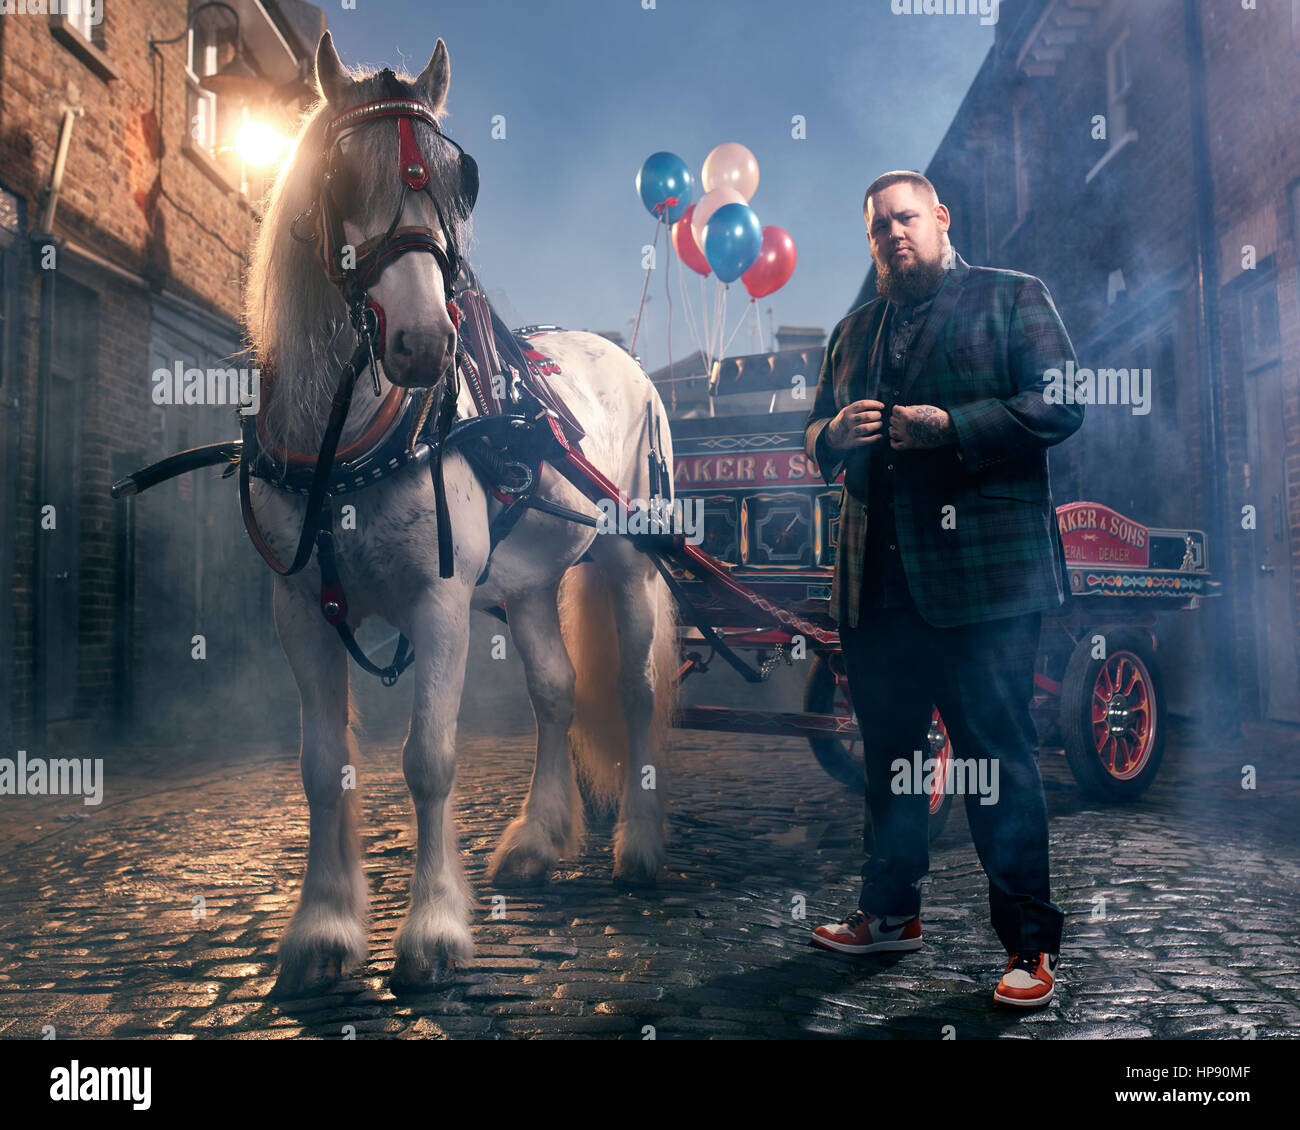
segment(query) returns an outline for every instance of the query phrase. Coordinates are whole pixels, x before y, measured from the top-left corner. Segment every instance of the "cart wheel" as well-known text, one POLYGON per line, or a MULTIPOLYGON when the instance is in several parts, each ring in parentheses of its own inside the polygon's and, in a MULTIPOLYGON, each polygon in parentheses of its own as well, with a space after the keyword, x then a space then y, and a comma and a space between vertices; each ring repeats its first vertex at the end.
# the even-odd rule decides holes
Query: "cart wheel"
POLYGON ((931 755, 938 763, 935 768, 934 781, 930 797, 929 834, 930 843, 936 841, 943 830, 952 806, 951 797, 944 789, 948 765, 952 755, 952 745, 945 725, 937 708, 933 714, 927 737, 929 741, 931 755))
MULTIPOLYGON (((829 737, 810 737, 809 742, 816 760, 828 774, 858 795, 865 795, 865 769, 859 742, 829 737)), ((847 687, 840 687, 825 655, 817 654, 811 666, 805 688, 804 699, 804 711, 809 713, 828 714, 852 714, 851 707, 847 700, 847 687)))
MULTIPOLYGON (((815 757, 828 774, 858 795, 865 795, 865 770, 859 742, 826 737, 808 739, 815 757)), ((809 713, 832 714, 850 714, 851 710, 846 689, 839 684, 825 656, 819 654, 814 659, 805 688, 804 710, 809 713)), ((935 776, 939 789, 932 793, 930 801, 929 838, 931 842, 936 840, 945 826, 951 806, 949 795, 941 789, 951 753, 951 744, 941 717, 935 710, 928 735, 932 756, 941 761, 935 776)))
POLYGON ((1086 633, 1069 660, 1062 686, 1061 733, 1066 754, 1077 782, 1087 794, 1113 801, 1136 800, 1150 785, 1159 771, 1165 740, 1164 696, 1152 648, 1146 635, 1133 629, 1119 628, 1086 633), (1093 659, 1092 635, 1105 635, 1106 659, 1093 659))

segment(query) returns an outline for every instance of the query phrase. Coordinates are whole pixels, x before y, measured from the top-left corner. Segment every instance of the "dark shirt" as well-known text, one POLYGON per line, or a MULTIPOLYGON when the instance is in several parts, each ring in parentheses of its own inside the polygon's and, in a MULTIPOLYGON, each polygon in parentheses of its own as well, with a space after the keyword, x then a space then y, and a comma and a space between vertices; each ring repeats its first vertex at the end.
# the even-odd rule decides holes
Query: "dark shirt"
POLYGON ((891 411, 899 394, 910 354, 934 299, 932 295, 920 303, 905 307, 890 304, 887 314, 887 348, 880 367, 878 388, 868 389, 867 397, 884 403, 882 439, 871 445, 867 511, 867 525, 861 603, 862 608, 875 609, 913 605, 898 545, 893 486, 893 477, 898 453, 889 446, 888 425, 891 411))

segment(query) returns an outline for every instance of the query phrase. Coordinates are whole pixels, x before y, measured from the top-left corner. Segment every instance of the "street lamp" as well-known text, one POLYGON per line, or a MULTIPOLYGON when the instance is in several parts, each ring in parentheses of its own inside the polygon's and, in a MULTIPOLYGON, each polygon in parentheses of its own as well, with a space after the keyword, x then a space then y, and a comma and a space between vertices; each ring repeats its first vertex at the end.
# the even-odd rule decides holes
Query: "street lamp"
POLYGON ((244 163, 255 168, 261 168, 272 165, 280 160, 291 143, 289 139, 285 137, 268 124, 260 121, 247 121, 239 130, 235 139, 235 148, 244 163))
POLYGON ((179 42, 197 25, 198 18, 205 10, 217 8, 229 13, 234 22, 233 35, 234 56, 225 66, 199 80, 199 86, 205 90, 223 97, 241 98, 250 101, 267 97, 274 89, 272 84, 257 74, 244 58, 239 16, 235 9, 220 0, 208 0, 190 12, 185 28, 178 36, 167 39, 155 39, 150 33, 148 40, 150 51, 155 51, 158 47, 179 42))

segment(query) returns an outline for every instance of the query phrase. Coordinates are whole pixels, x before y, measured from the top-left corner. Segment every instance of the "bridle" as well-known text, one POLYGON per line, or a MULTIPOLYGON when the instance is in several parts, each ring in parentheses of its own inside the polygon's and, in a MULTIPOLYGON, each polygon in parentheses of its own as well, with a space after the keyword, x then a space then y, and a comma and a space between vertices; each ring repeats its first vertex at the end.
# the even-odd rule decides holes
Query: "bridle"
MULTIPOLYGON (((258 526, 253 510, 249 482, 258 429, 250 417, 244 417, 245 444, 239 464, 240 502, 246 528, 255 548, 280 577, 300 573, 317 549, 322 573, 321 608, 327 620, 337 628, 347 648, 364 668, 393 681, 410 660, 403 636, 392 665, 382 670, 369 663, 347 627, 347 609, 335 562, 328 484, 358 375, 369 366, 376 397, 381 394, 377 365, 385 350, 385 316, 381 305, 369 297, 368 289, 389 263, 412 251, 433 254, 442 275, 447 308, 457 330, 461 319, 453 284, 463 268, 471 280, 474 273, 460 252, 437 195, 431 190, 431 170, 416 138, 414 122, 423 121, 457 150, 460 182, 456 196, 468 215, 476 203, 479 181, 477 162, 441 130, 431 105, 400 93, 400 84, 390 69, 379 74, 391 96, 353 107, 333 117, 325 126, 323 150, 317 167, 317 194, 308 208, 293 219, 289 233, 300 242, 313 245, 326 276, 340 289, 359 343, 342 369, 309 488, 306 512, 293 559, 286 565, 278 560, 258 526), (393 118, 398 126, 401 193, 396 213, 384 234, 364 240, 345 263, 343 252, 347 249, 339 193, 340 142, 352 129, 393 118), (446 248, 429 227, 398 227, 410 192, 427 192, 439 217, 446 248)), ((457 364, 453 360, 451 393, 441 377, 437 383, 439 398, 435 436, 427 457, 435 494, 439 572, 444 579, 454 575, 452 538, 442 470, 443 449, 457 409, 457 364)))
MULTIPOLYGON (((438 197, 431 187, 431 172, 415 134, 414 121, 423 121, 458 151, 457 163, 461 174, 458 196, 468 214, 476 203, 480 178, 475 160, 443 132, 431 106, 411 97, 398 96, 367 102, 337 114, 325 126, 324 146, 317 168, 317 194, 307 209, 296 216, 289 231, 298 242, 316 245, 316 254, 327 277, 338 287, 346 303, 353 328, 367 345, 375 395, 380 393, 376 360, 382 360, 387 324, 382 306, 369 296, 368 289, 389 263, 412 251, 433 254, 441 272, 447 304, 454 325, 459 326, 459 311, 454 302, 454 284, 464 263, 438 197), (346 240, 338 195, 340 180, 339 160, 341 140, 357 127, 388 119, 397 121, 399 143, 398 174, 403 188, 393 220, 382 235, 371 237, 352 250, 351 266, 345 266, 346 240), (426 192, 432 201, 447 245, 445 249, 431 228, 420 226, 398 226, 406 206, 408 193, 426 192)), ((391 69, 380 73, 390 91, 397 89, 397 81, 391 69)))

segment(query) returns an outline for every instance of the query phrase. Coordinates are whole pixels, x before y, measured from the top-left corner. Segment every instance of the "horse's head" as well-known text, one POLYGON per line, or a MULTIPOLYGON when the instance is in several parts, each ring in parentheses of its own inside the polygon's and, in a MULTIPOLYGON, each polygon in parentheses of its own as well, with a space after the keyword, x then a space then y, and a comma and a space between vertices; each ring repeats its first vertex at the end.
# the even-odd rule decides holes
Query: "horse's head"
POLYGON ((404 82, 388 70, 354 80, 343 67, 328 32, 323 35, 316 54, 316 79, 327 104, 321 114, 327 121, 318 176, 320 189, 311 210, 297 219, 303 226, 312 221, 322 266, 340 288, 355 320, 362 315, 377 324, 376 347, 390 382, 407 387, 435 385, 455 361, 456 328, 448 308, 453 283, 459 272, 468 218, 477 195, 478 175, 474 160, 441 133, 438 123, 449 85, 448 52, 440 37, 427 66, 414 82, 404 82))

